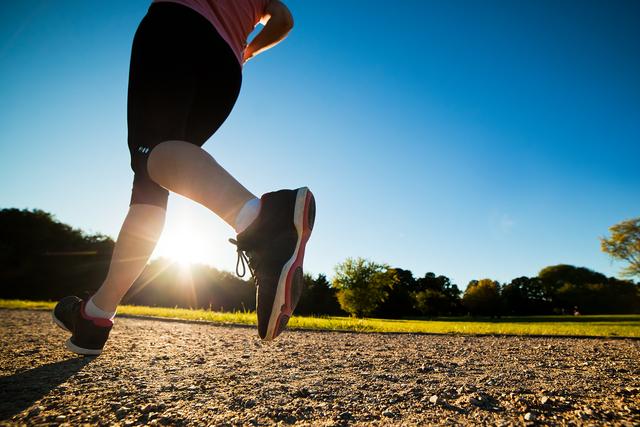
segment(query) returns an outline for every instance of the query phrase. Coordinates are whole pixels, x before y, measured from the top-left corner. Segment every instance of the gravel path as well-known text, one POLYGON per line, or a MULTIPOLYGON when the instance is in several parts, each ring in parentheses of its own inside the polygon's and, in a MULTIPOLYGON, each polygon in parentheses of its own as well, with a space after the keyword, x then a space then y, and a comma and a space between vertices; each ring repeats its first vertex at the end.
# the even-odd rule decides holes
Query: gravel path
POLYGON ((317 425, 402 425, 451 424, 520 425, 538 422, 550 424, 640 425, 640 340, 627 340, 362 334, 346 333, 287 332, 272 344, 261 344, 253 328, 215 326, 204 324, 119 318, 103 355, 96 358, 77 358, 61 346, 68 334, 52 325, 48 312, 0 310, 0 425, 39 424, 204 425, 271 425, 276 424, 317 425))

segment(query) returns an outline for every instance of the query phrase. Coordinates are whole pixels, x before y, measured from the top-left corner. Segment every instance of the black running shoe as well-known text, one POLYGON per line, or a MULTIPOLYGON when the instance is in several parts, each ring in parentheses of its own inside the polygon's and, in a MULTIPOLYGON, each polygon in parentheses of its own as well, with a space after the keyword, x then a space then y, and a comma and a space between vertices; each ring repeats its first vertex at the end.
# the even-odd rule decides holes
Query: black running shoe
POLYGON ((315 218, 315 198, 308 188, 304 187, 296 190, 282 190, 262 195, 260 212, 256 220, 244 231, 237 236, 237 240, 229 239, 237 245, 238 259, 235 272, 242 278, 245 273, 245 261, 247 262, 257 284, 257 315, 259 336, 266 341, 274 339, 282 332, 298 302, 303 288, 303 261, 306 244, 311 234, 315 218), (243 268, 241 275, 238 267, 241 263, 243 268))
POLYGON ((72 333, 72 336, 66 342, 66 347, 73 352, 82 355, 100 355, 114 323, 108 319, 88 317, 84 309, 86 302, 75 296, 69 296, 60 300, 52 312, 53 321, 60 327, 72 333))

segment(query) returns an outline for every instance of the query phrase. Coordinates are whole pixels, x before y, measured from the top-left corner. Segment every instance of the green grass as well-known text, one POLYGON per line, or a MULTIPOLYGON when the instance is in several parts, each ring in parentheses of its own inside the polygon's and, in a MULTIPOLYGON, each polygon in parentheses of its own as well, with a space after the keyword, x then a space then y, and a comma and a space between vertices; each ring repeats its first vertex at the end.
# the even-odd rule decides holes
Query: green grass
MULTIPOLYGON (((640 337, 640 315, 595 315, 578 317, 568 316, 506 317, 499 319, 445 318, 434 320, 410 320, 358 319, 346 317, 310 317, 294 316, 289 323, 290 329, 324 330, 366 332, 446 334, 491 335, 548 335, 606 337, 640 337)), ((198 310, 136 306, 120 306, 117 312, 121 315, 143 316, 189 320, 205 321, 221 324, 255 325, 256 317, 254 312, 218 312, 206 310, 198 310)), ((56 303, 0 299, 0 308, 11 309, 51 310, 56 303)))

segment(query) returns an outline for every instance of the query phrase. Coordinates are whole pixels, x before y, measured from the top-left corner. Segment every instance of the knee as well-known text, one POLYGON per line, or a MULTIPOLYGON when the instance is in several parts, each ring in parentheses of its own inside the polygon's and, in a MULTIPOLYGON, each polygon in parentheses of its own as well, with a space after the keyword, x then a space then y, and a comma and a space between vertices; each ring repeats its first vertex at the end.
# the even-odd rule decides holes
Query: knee
POLYGON ((139 204, 151 205, 159 207, 166 210, 168 202, 169 191, 147 177, 143 177, 137 174, 135 174, 130 201, 130 205, 139 204))

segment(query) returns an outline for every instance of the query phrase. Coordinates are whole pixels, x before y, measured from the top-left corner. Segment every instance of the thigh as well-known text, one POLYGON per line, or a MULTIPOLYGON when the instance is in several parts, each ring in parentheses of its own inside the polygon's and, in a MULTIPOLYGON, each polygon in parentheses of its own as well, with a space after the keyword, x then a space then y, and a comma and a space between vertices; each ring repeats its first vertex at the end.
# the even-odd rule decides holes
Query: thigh
MULTIPOLYGON (((185 46, 185 35, 180 21, 173 19, 164 4, 153 5, 139 27, 133 41, 129 77, 128 100, 128 111, 127 115, 129 138, 129 148, 133 156, 150 151, 155 145, 167 140, 184 139, 187 121, 195 93, 195 65, 193 56, 185 46)), ((134 171, 138 172, 138 168, 134 166, 134 171)))
POLYGON ((147 169, 147 159, 154 147, 164 141, 173 140, 187 140, 186 130, 189 113, 192 108, 197 79, 196 75, 197 55, 192 48, 193 44, 191 25, 195 12, 183 6, 169 3, 160 3, 152 5, 140 24, 133 41, 129 77, 127 118, 128 126, 128 144, 131 156, 131 165, 134 175, 131 204, 138 203, 150 204, 166 207, 168 191, 150 179, 147 169))

